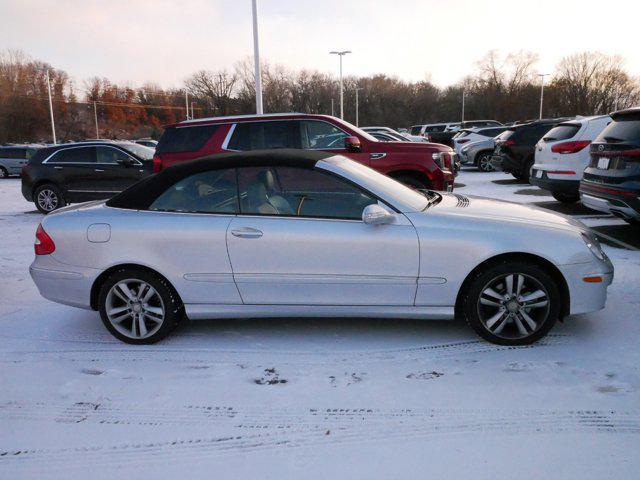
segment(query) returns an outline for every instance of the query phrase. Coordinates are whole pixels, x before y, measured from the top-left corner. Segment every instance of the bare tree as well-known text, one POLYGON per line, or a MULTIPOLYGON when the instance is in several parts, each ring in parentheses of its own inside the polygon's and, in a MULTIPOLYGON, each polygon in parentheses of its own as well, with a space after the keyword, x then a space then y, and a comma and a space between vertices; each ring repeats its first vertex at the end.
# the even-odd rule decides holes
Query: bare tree
POLYGON ((185 83, 190 94, 202 102, 216 115, 227 115, 231 113, 232 103, 232 97, 238 78, 237 73, 229 73, 225 70, 216 72, 205 70, 200 70, 192 75, 185 83))

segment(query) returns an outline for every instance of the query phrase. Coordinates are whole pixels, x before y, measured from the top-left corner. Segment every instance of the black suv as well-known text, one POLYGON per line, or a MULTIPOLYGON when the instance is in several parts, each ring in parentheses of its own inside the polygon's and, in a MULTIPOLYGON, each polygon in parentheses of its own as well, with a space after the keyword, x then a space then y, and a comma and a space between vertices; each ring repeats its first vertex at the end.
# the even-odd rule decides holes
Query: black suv
POLYGON ((586 169, 579 189, 581 196, 582 203, 593 209, 613 214, 631 223, 640 223, 640 107, 618 111, 611 114, 612 121, 590 145, 591 162, 586 169))
POLYGON ((47 213, 71 203, 109 198, 153 172, 153 149, 130 142, 97 141, 93 142, 68 143, 40 149, 22 169, 22 193, 27 201, 33 201, 40 212, 47 213))
POLYGON ((531 169, 534 163, 535 144, 550 130, 560 122, 567 119, 545 119, 511 127, 496 139, 496 146, 491 160, 491 164, 495 169, 510 173, 515 177, 524 181, 529 181, 531 169))

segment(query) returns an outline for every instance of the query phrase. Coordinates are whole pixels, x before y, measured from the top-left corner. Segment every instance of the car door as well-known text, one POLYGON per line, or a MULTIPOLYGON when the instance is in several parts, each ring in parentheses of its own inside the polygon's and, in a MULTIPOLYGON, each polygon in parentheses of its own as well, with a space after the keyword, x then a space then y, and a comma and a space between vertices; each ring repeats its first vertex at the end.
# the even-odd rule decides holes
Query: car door
POLYGON ((397 214, 394 225, 366 225, 361 218, 364 207, 379 200, 366 192, 326 172, 295 167, 248 167, 239 169, 240 215, 232 220, 227 233, 227 246, 236 283, 244 304, 372 305, 414 305, 419 259, 417 234, 411 223, 401 214, 397 214))
POLYGON ((96 168, 95 185, 96 191, 107 197, 120 192, 144 177, 146 173, 141 162, 121 149, 114 146, 105 145, 96 147, 96 168))
POLYGON ((44 161, 43 164, 54 170, 51 174, 51 178, 55 178, 59 184, 69 195, 68 200, 79 201, 93 199, 95 173, 96 165, 96 156, 95 147, 91 146, 72 146, 74 147, 63 148, 57 151, 44 161))

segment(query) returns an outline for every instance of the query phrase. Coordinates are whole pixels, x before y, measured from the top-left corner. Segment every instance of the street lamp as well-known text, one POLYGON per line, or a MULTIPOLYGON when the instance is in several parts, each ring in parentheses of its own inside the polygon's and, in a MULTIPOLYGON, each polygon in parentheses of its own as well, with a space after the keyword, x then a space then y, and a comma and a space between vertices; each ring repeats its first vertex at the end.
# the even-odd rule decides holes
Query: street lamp
POLYGON ((342 119, 344 118, 343 103, 343 85, 342 62, 342 57, 347 54, 352 53, 351 51, 346 50, 344 51, 332 51, 328 53, 334 54, 339 56, 340 60, 340 84, 339 82, 340 88, 340 118, 342 119))
POLYGON ((355 125, 359 127, 359 96, 358 92, 364 88, 360 87, 356 87, 355 90, 355 125))
POLYGON ((541 87, 540 102, 539 119, 542 119, 543 113, 543 105, 544 85, 544 77, 549 75, 551 74, 545 73, 543 74, 537 74, 537 76, 541 77, 541 87))
POLYGON ((256 101, 256 113, 260 115, 263 114, 262 87, 261 82, 261 70, 259 54, 259 45, 257 11, 257 0, 252 0, 253 31, 254 49, 254 61, 255 79, 256 101))

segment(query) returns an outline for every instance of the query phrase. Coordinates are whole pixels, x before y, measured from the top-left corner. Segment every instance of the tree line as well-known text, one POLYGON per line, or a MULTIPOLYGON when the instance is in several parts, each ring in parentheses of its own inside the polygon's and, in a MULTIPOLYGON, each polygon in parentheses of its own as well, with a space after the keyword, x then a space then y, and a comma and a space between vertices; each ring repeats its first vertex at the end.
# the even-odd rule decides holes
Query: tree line
MULTIPOLYGON (((105 78, 90 78, 79 85, 64 71, 16 51, 0 52, 0 142, 49 142, 52 136, 49 114, 47 72, 50 80, 56 131, 59 141, 101 137, 123 139, 160 136, 163 125, 194 117, 247 114, 255 112, 255 95, 252 59, 248 58, 227 69, 217 71, 201 70, 188 77, 181 88, 164 89, 151 82, 135 88, 117 85, 105 78)), ((381 125, 406 128, 412 124, 457 121, 461 120, 463 95, 465 119, 494 119, 506 122, 538 118, 541 80, 536 68, 537 55, 522 51, 504 55, 491 51, 477 62, 472 73, 454 85, 439 87, 428 79, 412 82, 384 74, 359 77, 349 76, 344 79, 344 108, 345 120, 355 123, 355 93, 358 88, 360 125, 381 125)), ((626 71, 622 58, 595 52, 581 52, 563 58, 545 80, 543 116, 550 117, 603 114, 640 103, 640 82, 626 71)), ((313 70, 293 70, 265 62, 262 66, 264 111, 339 114, 339 88, 336 76, 313 70)))

